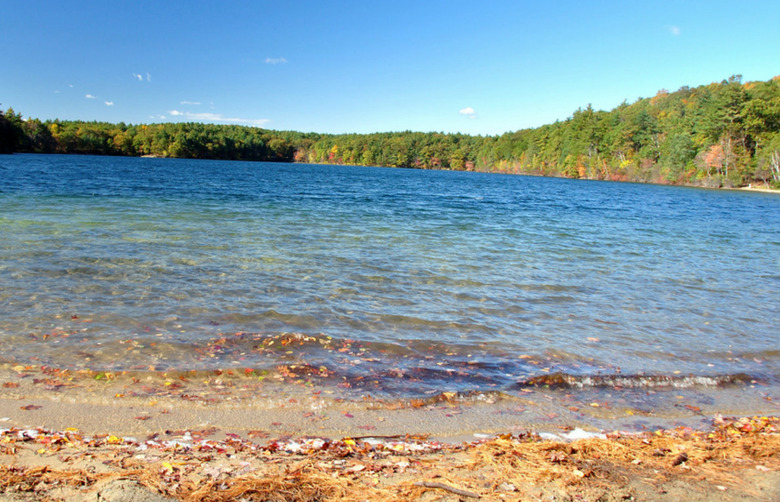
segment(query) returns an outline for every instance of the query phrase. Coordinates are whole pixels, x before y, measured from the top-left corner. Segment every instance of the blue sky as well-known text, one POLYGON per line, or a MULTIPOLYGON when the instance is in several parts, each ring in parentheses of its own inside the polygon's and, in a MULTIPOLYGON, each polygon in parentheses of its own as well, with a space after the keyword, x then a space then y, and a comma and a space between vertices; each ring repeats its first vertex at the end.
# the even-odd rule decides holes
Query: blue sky
POLYGON ((630 1, 442 1, 270 1, 72 1, 0 0, 0 109, 11 107, 28 117, 139 123, 193 121, 255 125, 272 129, 334 133, 414 130, 493 135, 566 119, 579 107, 610 109, 623 102, 654 95, 658 90, 701 85, 742 73, 745 81, 769 79, 780 74, 780 3, 773 0, 636 2, 630 1))

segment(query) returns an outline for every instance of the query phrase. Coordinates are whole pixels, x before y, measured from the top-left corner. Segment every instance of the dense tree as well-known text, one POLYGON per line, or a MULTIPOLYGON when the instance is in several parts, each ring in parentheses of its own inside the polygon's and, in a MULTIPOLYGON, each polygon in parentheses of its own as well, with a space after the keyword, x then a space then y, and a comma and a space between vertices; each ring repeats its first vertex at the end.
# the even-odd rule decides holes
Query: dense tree
POLYGON ((780 184, 780 77, 764 82, 743 83, 740 75, 719 82, 695 88, 684 87, 675 92, 659 91, 654 97, 621 104, 610 111, 595 110, 590 106, 576 110, 567 120, 496 136, 474 136, 413 131, 337 135, 276 131, 243 126, 184 123, 130 125, 97 122, 25 120, 10 108, 0 115, 0 152, 83 153, 110 155, 145 155, 168 157, 370 165, 408 168, 470 170, 551 176, 719 186, 733 186, 759 182, 780 184))
POLYGON ((12 108, 10 108, 4 112, 0 109, 0 153, 5 154, 25 150, 25 136, 21 126, 22 124, 22 118, 20 114, 16 114, 12 108))

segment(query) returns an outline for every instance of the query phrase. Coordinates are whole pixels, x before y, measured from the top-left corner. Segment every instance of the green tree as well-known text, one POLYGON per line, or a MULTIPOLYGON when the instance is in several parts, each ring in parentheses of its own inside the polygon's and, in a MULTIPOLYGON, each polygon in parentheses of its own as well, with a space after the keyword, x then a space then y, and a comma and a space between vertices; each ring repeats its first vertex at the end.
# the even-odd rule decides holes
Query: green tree
POLYGON ((18 151, 23 150, 25 145, 26 139, 22 126, 22 119, 21 115, 14 112, 13 108, 9 107, 4 113, 0 109, 0 153, 12 153, 18 151))

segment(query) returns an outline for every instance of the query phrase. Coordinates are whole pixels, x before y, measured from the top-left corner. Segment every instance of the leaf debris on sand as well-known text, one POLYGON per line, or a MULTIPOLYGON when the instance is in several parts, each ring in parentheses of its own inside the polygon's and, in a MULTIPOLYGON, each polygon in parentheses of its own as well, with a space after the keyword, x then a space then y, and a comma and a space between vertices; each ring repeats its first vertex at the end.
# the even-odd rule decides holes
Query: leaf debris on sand
MULTIPOLYGON (((355 437, 332 440, 313 437, 272 439, 263 445, 230 433, 224 440, 210 440, 203 431, 178 431, 166 434, 166 440, 155 434, 144 440, 113 435, 82 435, 76 430, 57 431, 13 428, 0 429, 0 500, 102 500, 124 494, 125 500, 177 500, 202 501, 253 500, 288 501, 321 500, 458 500, 464 497, 486 500, 775 500, 780 499, 780 419, 776 417, 716 418, 708 432, 685 428, 633 434, 615 433, 566 441, 551 441, 532 433, 507 434, 470 443, 446 444, 419 437, 355 437)), ((569 438, 583 437, 572 433, 569 438)))

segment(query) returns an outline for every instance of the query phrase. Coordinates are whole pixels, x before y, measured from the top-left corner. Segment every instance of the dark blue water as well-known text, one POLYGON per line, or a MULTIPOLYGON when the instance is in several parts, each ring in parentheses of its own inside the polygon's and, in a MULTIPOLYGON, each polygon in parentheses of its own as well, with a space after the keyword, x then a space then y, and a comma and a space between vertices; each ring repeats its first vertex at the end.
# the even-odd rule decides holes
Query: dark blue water
POLYGON ((651 376, 693 385, 719 376, 756 378, 775 389, 780 375, 780 195, 471 173, 315 165, 74 156, 0 155, 0 362, 108 370, 250 368, 269 369, 292 364, 354 387, 369 381, 380 391, 412 394, 437 390, 513 389, 534 377, 562 373, 578 384, 595 375, 651 376))

